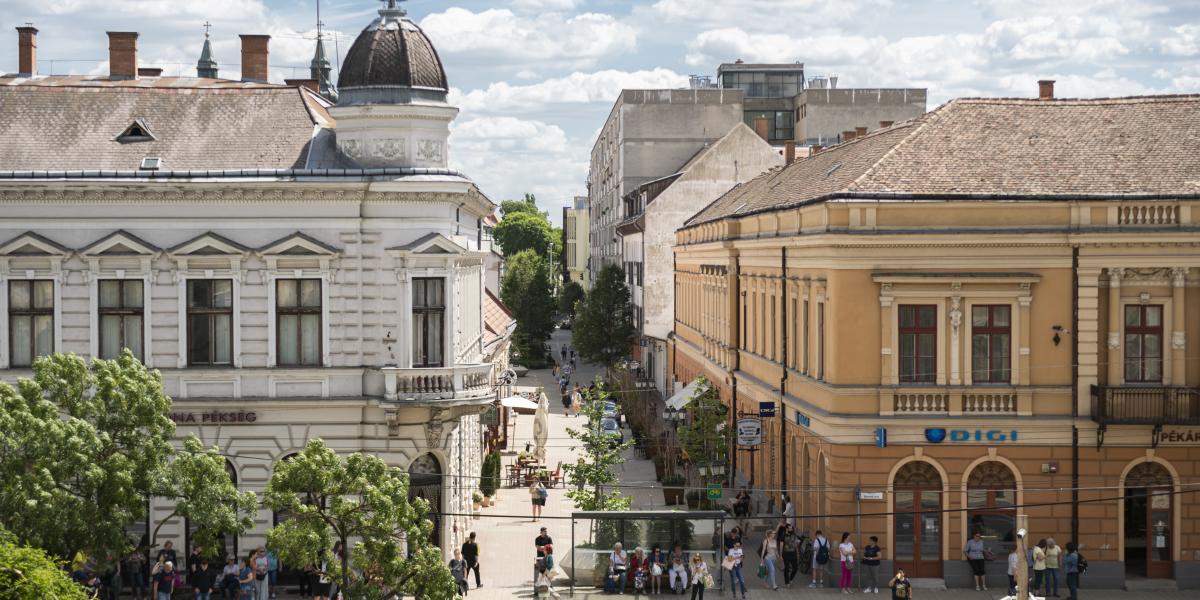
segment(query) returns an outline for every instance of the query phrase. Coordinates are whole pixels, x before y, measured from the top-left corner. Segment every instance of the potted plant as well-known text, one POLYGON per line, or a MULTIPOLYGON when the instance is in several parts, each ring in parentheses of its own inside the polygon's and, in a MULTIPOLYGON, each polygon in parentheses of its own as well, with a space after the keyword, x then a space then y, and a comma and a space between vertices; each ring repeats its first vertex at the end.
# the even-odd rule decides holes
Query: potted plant
POLYGON ((661 480, 663 479, 665 472, 665 460, 660 456, 656 456, 653 461, 655 467, 656 479, 661 480))
POLYGON ((472 496, 472 505, 474 511, 479 511, 482 503, 483 497, 479 492, 474 492, 472 496))
POLYGON ((500 475, 500 456, 498 452, 492 452, 487 455, 484 460, 481 468, 480 491, 484 499, 483 505, 486 507, 492 505, 492 499, 499 485, 500 475))
POLYGON ((540 469, 536 471, 535 475, 544 485, 549 485, 550 481, 551 473, 546 469, 540 469))
POLYGON ((687 505, 690 510, 696 510, 700 505, 703 492, 693 490, 686 492, 685 496, 687 505))
POLYGON ((661 481, 663 488, 665 503, 668 505, 677 505, 683 503, 683 496, 685 479, 683 476, 675 474, 664 477, 661 481))

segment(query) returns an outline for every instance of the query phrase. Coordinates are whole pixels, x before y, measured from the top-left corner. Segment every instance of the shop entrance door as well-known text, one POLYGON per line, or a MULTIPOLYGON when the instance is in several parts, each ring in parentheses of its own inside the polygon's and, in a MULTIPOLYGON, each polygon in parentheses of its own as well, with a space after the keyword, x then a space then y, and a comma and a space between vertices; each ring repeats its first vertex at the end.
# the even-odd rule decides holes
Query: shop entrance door
POLYGON ((943 577, 942 547, 941 480, 939 475, 930 464, 922 462, 914 462, 906 465, 898 472, 894 482, 893 501, 894 560, 897 568, 904 570, 909 577, 930 578, 939 578, 943 577))
POLYGON ((1172 482, 1170 474, 1158 463, 1144 463, 1137 466, 1127 475, 1124 502, 1124 548, 1126 575, 1132 577, 1169 578, 1173 577, 1172 540, 1173 535, 1172 482))

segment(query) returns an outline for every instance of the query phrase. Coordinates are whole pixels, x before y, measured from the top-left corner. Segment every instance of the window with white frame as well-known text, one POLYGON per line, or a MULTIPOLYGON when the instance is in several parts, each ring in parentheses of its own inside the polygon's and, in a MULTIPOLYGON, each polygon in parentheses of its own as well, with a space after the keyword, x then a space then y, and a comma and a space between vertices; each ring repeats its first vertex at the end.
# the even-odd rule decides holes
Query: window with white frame
POLYGON ((144 281, 139 279, 131 279, 115 280, 99 280, 98 285, 99 348, 100 359, 116 359, 124 349, 129 349, 139 360, 143 360, 144 320, 144 281))
POLYGON ((937 373, 937 305, 900 305, 898 309, 899 325, 898 329, 899 339, 899 379, 901 383, 935 383, 937 373))
POLYGON ((322 292, 320 279, 278 279, 276 283, 276 317, 277 331, 276 336, 277 364, 281 366, 318 366, 322 364, 322 292))
POLYGON ((193 279, 187 281, 187 357, 189 366, 216 366, 233 365, 233 281, 229 279, 193 279))
POLYGON ((54 350, 54 280, 10 280, 8 292, 9 345, 10 367, 27 367, 32 365, 34 358, 51 354, 54 350))
POLYGON ((975 305, 971 307, 972 329, 972 382, 977 383, 1009 383, 1011 379, 1011 307, 1007 305, 975 305))
POLYGON ((444 278, 413 278, 412 318, 413 346, 413 367, 439 367, 444 365, 443 350, 444 343, 445 303, 444 278))
POLYGON ((1163 380, 1162 362, 1163 344, 1163 305, 1126 305, 1124 311, 1124 357, 1125 381, 1131 383, 1157 383, 1163 380))

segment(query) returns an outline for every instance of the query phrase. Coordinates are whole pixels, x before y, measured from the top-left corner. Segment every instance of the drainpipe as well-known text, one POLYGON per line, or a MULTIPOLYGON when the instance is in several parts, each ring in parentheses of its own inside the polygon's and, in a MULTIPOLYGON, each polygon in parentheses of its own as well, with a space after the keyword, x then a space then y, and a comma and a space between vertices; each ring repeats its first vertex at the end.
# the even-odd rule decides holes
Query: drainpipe
MULTIPOLYGON (((1072 386, 1072 462, 1071 539, 1079 543, 1079 440, 1079 431, 1076 420, 1079 416, 1078 405, 1079 381, 1079 359, 1078 334, 1072 338, 1072 386)), ((1079 260, 1079 245, 1073 245, 1072 252, 1072 332, 1079 332, 1079 280, 1078 276, 1079 260)))
POLYGON ((784 403, 784 399, 786 392, 786 384, 788 379, 789 341, 787 287, 787 249, 785 245, 781 252, 781 275, 783 292, 781 300, 780 320, 781 340, 782 344, 781 353, 782 358, 778 413, 780 425, 780 438, 781 486, 783 493, 787 493, 788 486, 787 431, 786 411, 784 403))
POLYGON ((739 302, 741 319, 735 311, 734 320, 734 335, 732 341, 735 347, 733 371, 730 373, 731 385, 730 416, 729 431, 733 433, 731 457, 731 481, 736 483, 738 455, 736 432, 736 423, 738 411, 737 379, 735 374, 740 368, 740 351, 742 331, 741 323, 745 316, 746 307, 745 300, 740 284, 740 257, 736 255, 733 258, 733 281, 735 301, 739 302))

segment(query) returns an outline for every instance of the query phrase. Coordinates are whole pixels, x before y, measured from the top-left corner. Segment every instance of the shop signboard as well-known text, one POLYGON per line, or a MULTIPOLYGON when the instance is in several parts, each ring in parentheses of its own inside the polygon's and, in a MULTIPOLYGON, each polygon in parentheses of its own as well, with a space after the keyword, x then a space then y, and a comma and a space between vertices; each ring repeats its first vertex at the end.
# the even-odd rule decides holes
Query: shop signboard
POLYGON ((762 427, 760 419, 756 418, 742 418, 737 421, 737 444, 740 446, 747 446, 751 447, 761 445, 762 441, 762 427))

